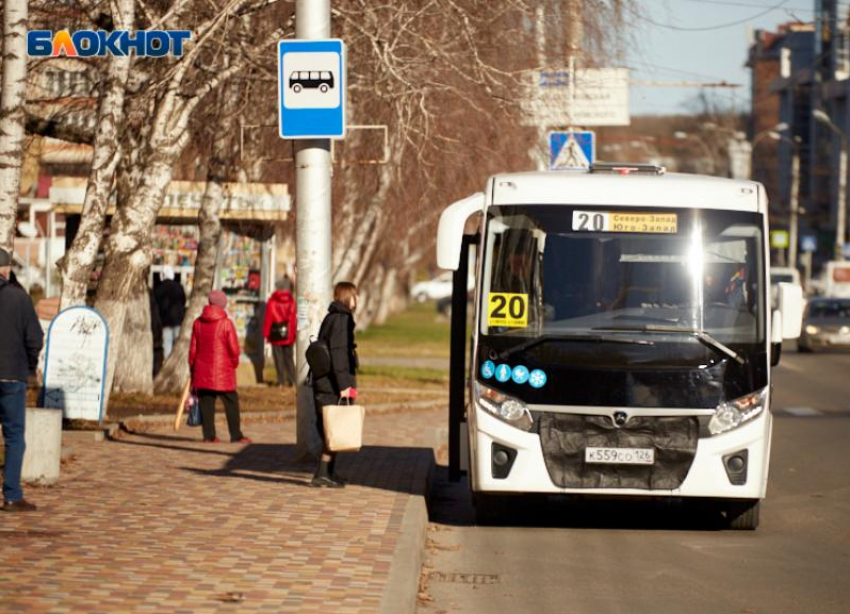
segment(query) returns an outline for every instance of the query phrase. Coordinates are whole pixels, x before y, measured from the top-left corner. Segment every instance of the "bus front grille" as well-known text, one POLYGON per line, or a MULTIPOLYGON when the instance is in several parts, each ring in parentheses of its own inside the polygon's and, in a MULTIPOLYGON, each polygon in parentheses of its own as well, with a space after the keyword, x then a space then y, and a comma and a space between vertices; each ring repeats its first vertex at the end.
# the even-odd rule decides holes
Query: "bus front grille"
POLYGON ((700 427, 697 417, 633 417, 622 427, 616 427, 610 417, 548 413, 537 413, 535 421, 538 427, 546 466, 553 483, 560 488, 593 488, 667 490, 678 488, 687 475, 696 453, 700 427), (587 447, 606 448, 652 448, 655 452, 653 465, 599 464, 585 462, 585 451, 587 447))

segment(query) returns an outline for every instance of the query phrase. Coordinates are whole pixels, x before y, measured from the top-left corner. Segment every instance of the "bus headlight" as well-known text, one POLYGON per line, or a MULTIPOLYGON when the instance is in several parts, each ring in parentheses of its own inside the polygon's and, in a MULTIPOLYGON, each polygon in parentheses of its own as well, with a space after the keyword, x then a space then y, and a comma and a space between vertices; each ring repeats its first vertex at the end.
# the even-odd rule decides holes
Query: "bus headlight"
POLYGON ((815 335, 819 333, 819 329, 817 326, 811 325, 807 325, 805 328, 805 332, 810 335, 815 335))
POLYGON ((760 390, 727 402, 721 403, 717 408, 708 425, 708 430, 713 436, 736 428, 758 416, 765 409, 767 398, 767 387, 760 390))
POLYGON ((475 382, 475 395, 477 403, 484 409, 498 418, 514 427, 528 432, 533 425, 533 419, 529 410, 521 401, 475 382))

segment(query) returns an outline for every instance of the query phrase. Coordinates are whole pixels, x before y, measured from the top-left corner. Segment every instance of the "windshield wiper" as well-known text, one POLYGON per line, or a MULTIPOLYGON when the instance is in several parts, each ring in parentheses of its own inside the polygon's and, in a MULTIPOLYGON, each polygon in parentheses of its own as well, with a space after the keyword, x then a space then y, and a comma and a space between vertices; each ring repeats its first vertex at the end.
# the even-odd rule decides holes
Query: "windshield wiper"
POLYGON ((533 338, 503 351, 497 355, 497 360, 503 360, 516 353, 523 351, 540 344, 550 341, 570 341, 601 342, 617 343, 621 344, 654 345, 653 341, 598 335, 577 334, 563 333, 548 333, 533 338))
POLYGON ((721 354, 731 358, 741 365, 745 365, 745 359, 739 354, 729 347, 714 338, 708 333, 699 329, 670 326, 648 324, 644 326, 628 327, 601 327, 593 328, 590 330, 607 331, 642 332, 676 333, 693 335, 703 344, 721 354))

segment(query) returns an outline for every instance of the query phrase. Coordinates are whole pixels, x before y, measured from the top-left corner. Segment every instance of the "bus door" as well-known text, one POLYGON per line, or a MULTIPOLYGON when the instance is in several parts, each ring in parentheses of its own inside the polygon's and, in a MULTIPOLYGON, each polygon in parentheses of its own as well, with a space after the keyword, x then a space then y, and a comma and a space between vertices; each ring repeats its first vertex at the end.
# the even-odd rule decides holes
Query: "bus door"
POLYGON ((479 242, 479 235, 463 235, 458 267, 453 273, 451 320, 449 411, 449 480, 457 483, 466 469, 467 451, 466 415, 468 399, 467 394, 467 350, 470 346, 470 332, 467 325, 469 287, 470 250, 479 242))

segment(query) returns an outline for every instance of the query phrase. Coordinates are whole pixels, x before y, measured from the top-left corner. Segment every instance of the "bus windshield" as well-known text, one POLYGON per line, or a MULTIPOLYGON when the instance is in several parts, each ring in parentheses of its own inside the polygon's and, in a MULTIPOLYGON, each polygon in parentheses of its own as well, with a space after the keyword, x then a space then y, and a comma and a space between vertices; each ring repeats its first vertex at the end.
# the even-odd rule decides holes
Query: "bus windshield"
POLYGON ((654 209, 633 211, 615 207, 526 205, 490 207, 486 222, 480 326, 481 340, 491 359, 513 361, 545 360, 585 371, 597 363, 602 369, 687 367, 700 370, 720 362, 734 362, 744 388, 753 387, 744 364, 750 355, 765 352, 765 321, 762 217, 755 213, 722 210, 654 209))
POLYGON ((594 214, 611 217, 611 211, 595 211, 590 207, 514 206, 491 208, 488 223, 485 270, 486 317, 481 318, 483 334, 522 337, 553 333, 573 333, 597 330, 630 330, 645 327, 694 329, 708 333, 723 343, 761 343, 764 338, 764 321, 760 279, 763 273, 761 225, 758 214, 713 210, 669 210, 647 213, 621 212, 626 231, 597 230, 592 226, 594 214), (644 216, 650 216, 669 224, 641 231, 644 216), (499 319, 500 294, 505 296, 507 319, 499 319), (510 321, 511 299, 516 313, 522 308, 526 317, 510 321))

